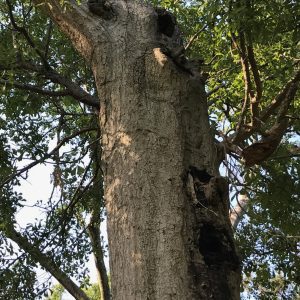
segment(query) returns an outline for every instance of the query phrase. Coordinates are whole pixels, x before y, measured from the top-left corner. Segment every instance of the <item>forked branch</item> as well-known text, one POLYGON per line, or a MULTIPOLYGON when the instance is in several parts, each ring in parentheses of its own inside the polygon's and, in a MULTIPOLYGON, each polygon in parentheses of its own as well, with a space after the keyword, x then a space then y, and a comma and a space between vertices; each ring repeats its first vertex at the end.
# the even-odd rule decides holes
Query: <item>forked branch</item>
MULTIPOLYGON (((48 79, 54 83, 60 84, 66 88, 64 92, 56 91, 49 91, 33 85, 27 85, 20 83, 15 82, 11 82, 7 80, 0 81, 0 84, 5 84, 8 86, 15 87, 20 89, 27 90, 45 95, 54 96, 58 96, 69 95, 79 102, 92 107, 99 109, 100 104, 98 98, 90 94, 81 88, 77 83, 53 70, 48 70, 41 66, 36 65, 30 62, 21 61, 15 64, 14 68, 20 70, 25 70, 33 72, 43 76, 48 79)), ((10 66, 6 67, 0 65, 0 70, 10 70, 11 68, 10 66)))
POLYGON ((284 102, 286 107, 294 98, 296 93, 299 88, 300 78, 300 68, 295 74, 294 76, 285 86, 277 95, 272 102, 267 108, 262 111, 261 116, 261 121, 266 122, 269 117, 273 114, 275 114, 276 111, 284 102))

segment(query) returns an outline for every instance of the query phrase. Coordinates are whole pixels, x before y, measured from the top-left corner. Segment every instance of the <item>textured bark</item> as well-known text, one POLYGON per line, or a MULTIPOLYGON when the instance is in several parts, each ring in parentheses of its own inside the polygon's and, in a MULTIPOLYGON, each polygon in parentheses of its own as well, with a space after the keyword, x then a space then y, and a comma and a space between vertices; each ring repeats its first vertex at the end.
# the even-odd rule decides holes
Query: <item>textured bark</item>
MULTIPOLYGON (((216 150, 210 133, 204 87, 200 77, 194 76, 176 66, 170 57, 164 55, 156 41, 155 23, 146 24, 141 20, 153 20, 153 14, 144 11, 137 14, 132 11, 127 26, 118 30, 115 34, 113 47, 105 52, 101 49, 95 56, 94 70, 100 98, 104 100, 101 104, 101 119, 103 154, 105 181, 105 197, 108 213, 108 232, 109 240, 113 299, 239 299, 239 264, 235 251, 228 216, 228 206, 216 209, 210 204, 196 209, 185 189, 185 175, 190 165, 207 169, 212 174, 217 175, 216 150), (100 63, 106 60, 106 64, 100 63)), ((215 194, 210 200, 216 202, 222 200, 215 194)))
POLYGON ((107 205, 111 279, 113 299, 150 299, 239 299, 240 270, 238 257, 234 245, 228 213, 228 194, 226 181, 218 175, 217 151, 209 125, 203 80, 199 74, 173 56, 173 43, 170 47, 170 40, 176 44, 172 29, 164 34, 159 32, 157 15, 153 8, 136 2, 119 2, 112 5, 114 18, 105 21, 98 16, 91 16, 82 8, 86 24, 79 19, 79 9, 71 9, 69 14, 75 12, 81 27, 73 28, 70 14, 66 18, 67 26, 57 14, 52 13, 53 18, 71 38, 77 48, 92 65, 100 100, 100 119, 103 152, 102 156, 105 185, 105 200, 107 205), (211 176, 205 183, 193 170, 205 169, 211 176), (81 47, 85 42, 89 45, 88 51, 81 47))

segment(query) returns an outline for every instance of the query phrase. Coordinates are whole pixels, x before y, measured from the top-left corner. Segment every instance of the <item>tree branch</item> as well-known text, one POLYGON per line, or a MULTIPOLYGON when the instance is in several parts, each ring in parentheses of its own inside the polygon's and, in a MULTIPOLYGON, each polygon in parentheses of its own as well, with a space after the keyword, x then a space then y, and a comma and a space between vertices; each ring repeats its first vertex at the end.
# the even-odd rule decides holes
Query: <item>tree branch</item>
POLYGON ((250 200, 249 200, 248 196, 239 194, 238 198, 237 203, 231 211, 230 214, 230 221, 232 226, 234 230, 236 230, 239 223, 245 214, 246 212, 246 210, 250 200))
POLYGON ((284 102, 291 102, 294 98, 296 93, 299 88, 300 76, 300 70, 298 70, 295 74, 294 76, 277 95, 272 102, 267 108, 263 110, 261 114, 261 118, 260 118, 262 122, 266 122, 266 121, 271 115, 275 113, 276 109, 280 107, 284 102))
POLYGON ((27 171, 36 165, 41 163, 45 161, 45 160, 49 158, 53 155, 67 142, 78 135, 86 132, 91 131, 97 130, 97 128, 84 128, 64 138, 53 148, 50 152, 46 154, 41 158, 31 163, 17 171, 8 177, 0 186, 0 188, 1 188, 15 178, 23 173, 27 171))
POLYGON ((46 69, 50 69, 50 66, 47 60, 44 55, 36 46, 33 40, 25 28, 18 25, 15 20, 13 14, 13 7, 9 0, 6 0, 6 1, 8 8, 9 15, 11 23, 16 31, 20 32, 25 38, 28 43, 34 50, 40 58, 42 62, 46 69))
MULTIPOLYGON (((92 212, 91 220, 87 228, 88 233, 91 241, 93 252, 96 267, 98 275, 100 286, 101 295, 101 299, 106 300, 110 300, 110 289, 108 279, 107 272, 104 261, 104 257, 103 248, 101 240, 100 223, 100 216, 99 211, 100 207, 95 206, 92 212)), ((96 199, 96 204, 101 202, 97 199, 96 199)))
MULTIPOLYGON (((76 100, 82 103, 97 109, 100 107, 99 100, 97 97, 91 95, 80 87, 79 85, 68 78, 60 74, 54 70, 48 70, 41 66, 35 65, 30 62, 23 61, 16 64, 14 68, 22 70, 26 70, 30 71, 35 72, 42 75, 53 82, 59 84, 63 86, 67 89, 66 92, 76 100)), ((9 69, 4 66, 0 66, 1 69, 9 69)))
MULTIPOLYGON (((101 296, 100 298, 104 300, 109 300, 111 299, 109 282, 105 265, 104 260, 104 256, 103 245, 101 239, 101 233, 100 229, 101 221, 101 214, 104 204, 100 199, 104 200, 103 199, 103 194, 102 181, 103 181, 100 162, 101 152, 100 144, 97 142, 100 137, 100 131, 98 131, 97 140, 91 143, 91 159, 90 164, 94 163, 93 164, 93 177, 91 181, 94 187, 98 189, 97 197, 92 197, 91 202, 91 216, 90 221, 87 227, 87 231, 91 242, 94 259, 97 272, 99 285, 101 296)), ((82 181, 79 186, 82 186, 83 181, 82 181)), ((76 189, 74 196, 76 195, 77 191, 76 189)), ((82 179, 85 177, 83 175, 82 179)))
POLYGON ((255 97, 251 100, 251 107, 253 119, 252 122, 255 126, 256 121, 254 120, 259 118, 259 109, 258 111, 259 105, 260 100, 261 102, 262 94, 262 85, 256 61, 253 50, 252 41, 249 41, 250 45, 247 45, 247 49, 248 57, 252 72, 256 88, 256 93, 255 97))
POLYGON ((0 84, 3 85, 11 87, 14 87, 23 90, 31 91, 39 94, 48 96, 53 97, 61 97, 65 96, 70 95, 70 92, 68 90, 60 91, 52 91, 43 89, 37 86, 32 85, 28 84, 22 84, 14 82, 15 83, 13 83, 8 80, 1 80, 0 78, 0 84))
POLYGON ((92 44, 92 35, 97 34, 99 42, 107 40, 110 38, 106 30, 103 26, 99 26, 99 17, 97 20, 97 24, 95 24, 95 15, 92 15, 88 10, 86 4, 78 5, 76 1, 41 0, 33 0, 34 5, 44 10, 50 17, 68 37, 72 37, 71 41, 77 41, 73 43, 75 48, 83 55, 87 61, 90 61, 93 55, 94 46, 92 44))
MULTIPOLYGON (((69 90, 71 95, 77 100, 83 103, 99 109, 98 99, 89 95, 89 94, 84 91, 76 84, 66 78, 62 76, 52 69, 47 60, 46 56, 47 48, 45 50, 45 54, 40 51, 36 46, 35 43, 25 28, 18 25, 15 20, 13 13, 13 7, 9 0, 6 0, 6 4, 7 3, 10 20, 13 27, 24 36, 29 45, 31 46, 40 58, 44 67, 44 72, 42 72, 47 78, 51 79, 54 83, 58 83, 63 85, 69 90)), ((58 1, 43 1, 43 5, 48 3, 51 7, 51 11, 55 7, 59 6, 59 10, 63 9, 60 6, 58 1)), ((73 10, 79 9, 76 4, 72 3, 73 10)), ((28 63, 21 62, 22 66, 27 65, 28 68, 28 63)), ((51 26, 48 35, 48 40, 51 32, 51 26)), ((38 66, 40 73, 42 68, 38 66)), ((58 11, 61 13, 59 14, 65 14, 61 11, 58 11)), ((39 0, 35 2, 40 2, 39 0)))
MULTIPOLYGON (((110 300, 110 290, 106 267, 104 261, 104 254, 101 239, 100 225, 101 221, 101 215, 102 203, 98 200, 103 196, 101 192, 99 197, 93 197, 92 202, 90 206, 92 208, 91 215, 90 223, 86 226, 85 223, 80 214, 77 214, 77 218, 82 225, 82 227, 86 227, 92 246, 92 251, 94 258, 99 282, 99 286, 101 294, 101 299, 106 300, 110 300)), ((101 178, 99 172, 100 166, 97 160, 91 159, 81 179, 81 181, 75 191, 69 204, 65 210, 65 214, 70 214, 70 212, 74 207, 78 201, 86 192, 91 184, 100 188, 101 184, 100 182, 101 178), (83 188, 83 183, 87 173, 87 172, 94 161, 96 164, 94 174, 92 178, 87 185, 83 188), (97 176, 100 180, 96 180, 97 176)), ((91 153, 96 155, 96 153, 91 153)))
POLYGON ((283 136, 289 124, 288 118, 282 118, 276 122, 271 128, 261 139, 247 147, 243 149, 242 154, 245 161, 245 166, 250 167, 255 164, 258 164, 266 160, 277 148, 280 143, 283 136))
MULTIPOLYGON (((247 24, 246 26, 245 31, 245 40, 246 38, 245 46, 247 53, 248 60, 250 64, 253 77, 256 89, 256 93, 255 95, 249 97, 251 97, 250 101, 251 115, 251 122, 253 127, 255 127, 260 126, 259 117, 259 104, 261 100, 262 94, 262 85, 254 53, 251 32, 251 28, 247 28, 247 24)), ((249 13, 252 9, 251 4, 249 0, 246 0, 247 13, 248 11, 249 13)))
POLYGON ((49 256, 45 254, 35 245, 30 242, 26 237, 21 235, 20 233, 15 230, 13 224, 6 224, 5 232, 7 237, 13 241, 22 249, 26 252, 38 263, 46 270, 58 280, 75 299, 82 300, 90 300, 88 296, 63 272, 61 270, 56 264, 49 256))
POLYGON ((205 25, 195 33, 190 39, 187 44, 184 48, 185 52, 186 51, 190 48, 192 44, 197 38, 200 34, 200 33, 204 31, 207 26, 208 25, 205 25))
POLYGON ((234 34, 235 33, 231 33, 231 37, 235 48, 238 52, 240 56, 241 66, 242 64, 242 70, 245 87, 245 91, 244 100, 241 112, 237 126, 235 138, 238 138, 240 134, 242 131, 242 127, 244 124, 245 120, 244 120, 247 112, 248 100, 250 96, 250 101, 254 98, 254 94, 252 88, 252 84, 250 75, 249 64, 248 59, 246 53, 246 48, 245 44, 244 35, 243 33, 240 33, 240 42, 241 46, 239 47, 238 43, 234 34))
POLYGON ((67 78, 59 74, 55 71, 49 71, 44 73, 44 75, 52 81, 52 82, 60 84, 66 87, 67 89, 73 97, 75 99, 82 103, 96 108, 99 109, 100 105, 99 106, 99 101, 97 97, 92 96, 81 88, 80 88, 78 84, 67 78))
MULTIPOLYGON (((259 122, 266 123, 271 115, 275 114, 276 111, 279 107, 280 111, 277 116, 276 124, 280 123, 283 117, 286 119, 285 115, 291 102, 294 100, 296 93, 299 89, 300 79, 300 70, 298 70, 293 77, 278 94, 271 103, 269 107, 265 108, 261 113, 260 117, 259 122)), ((231 138, 231 142, 237 145, 243 141, 248 138, 255 132, 256 128, 251 126, 250 123, 247 130, 241 130, 237 133, 234 134, 231 138)))
POLYGON ((47 29, 46 40, 45 48, 44 52, 45 54, 45 58, 49 57, 48 56, 49 49, 51 38, 53 26, 53 23, 51 19, 50 18, 49 24, 47 29))
MULTIPOLYGON (((209 97, 220 89, 226 87, 226 83, 222 82, 224 83, 221 83, 221 84, 217 86, 213 89, 206 93, 207 97, 209 97)), ((209 106, 213 104, 213 103, 209 104, 207 105, 209 106)))

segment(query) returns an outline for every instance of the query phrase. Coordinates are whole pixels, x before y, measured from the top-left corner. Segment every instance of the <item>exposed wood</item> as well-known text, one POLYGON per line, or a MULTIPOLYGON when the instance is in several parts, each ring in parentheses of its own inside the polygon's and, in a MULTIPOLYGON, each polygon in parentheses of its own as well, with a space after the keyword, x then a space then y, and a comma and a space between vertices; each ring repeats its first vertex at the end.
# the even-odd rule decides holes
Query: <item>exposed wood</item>
POLYGON ((230 214, 230 218, 231 224, 234 230, 236 230, 239 223, 242 219, 245 213, 246 213, 247 207, 249 203, 249 199, 247 195, 242 195, 241 193, 238 197, 237 204, 231 209, 230 214))

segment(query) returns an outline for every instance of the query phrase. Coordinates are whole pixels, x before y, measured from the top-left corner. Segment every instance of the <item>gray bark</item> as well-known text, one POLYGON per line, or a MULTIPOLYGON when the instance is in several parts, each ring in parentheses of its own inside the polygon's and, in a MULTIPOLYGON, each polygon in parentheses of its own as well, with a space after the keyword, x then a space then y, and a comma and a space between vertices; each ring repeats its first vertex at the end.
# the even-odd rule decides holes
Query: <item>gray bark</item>
POLYGON ((180 43, 175 35, 167 36, 159 31, 157 15, 153 8, 140 3, 120 1, 112 4, 114 18, 102 18, 87 12, 86 7, 72 6, 63 14, 56 5, 48 13, 69 36, 76 47, 92 66, 100 100, 100 120, 103 150, 102 155, 105 186, 105 198, 108 215, 108 228, 112 290, 112 299, 142 299, 239 299, 240 267, 234 244, 228 212, 228 194, 226 181, 218 175, 218 154, 209 125, 206 99, 203 81, 200 75, 176 55, 180 43), (214 177, 203 183, 189 166, 205 170, 214 177))

